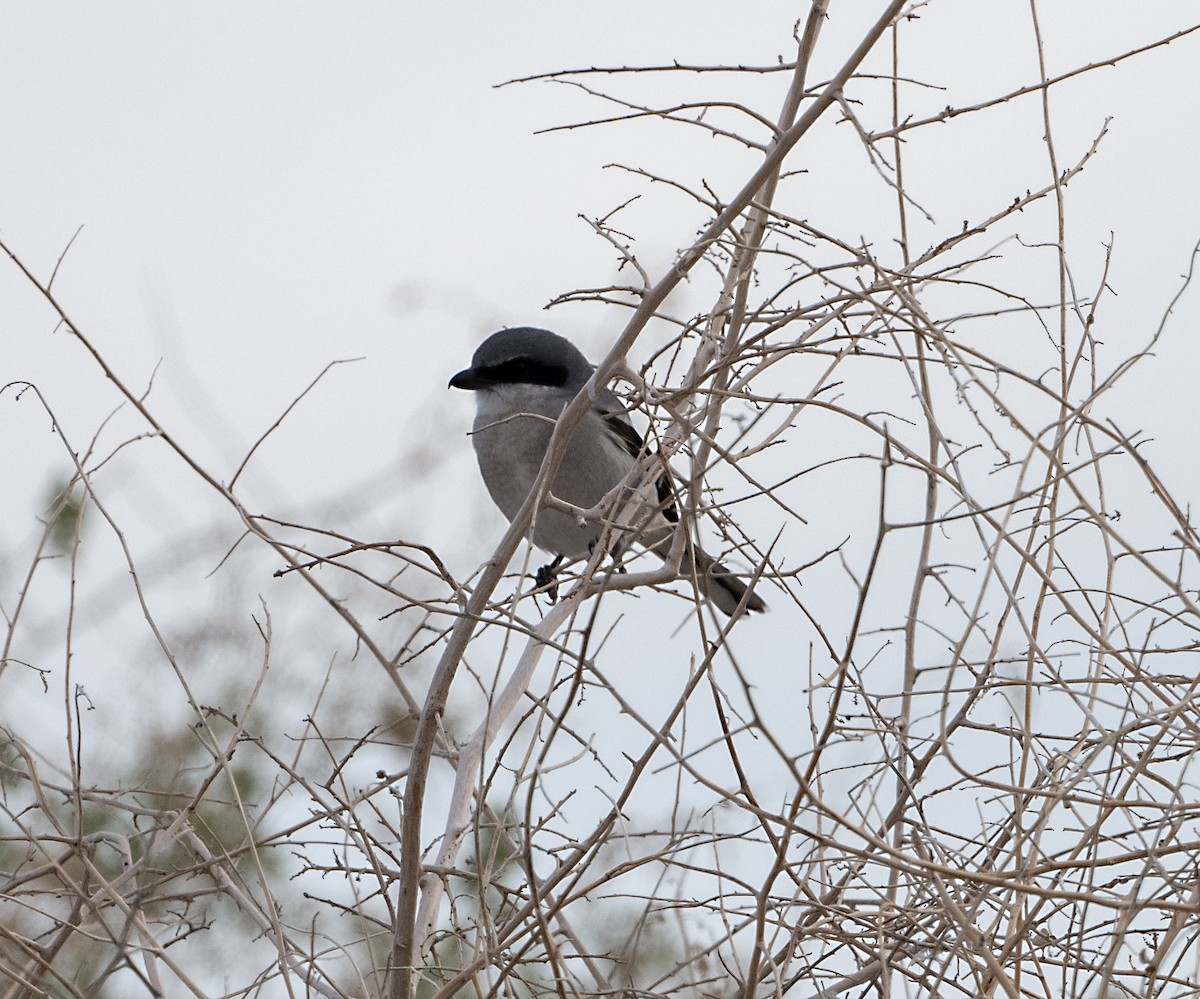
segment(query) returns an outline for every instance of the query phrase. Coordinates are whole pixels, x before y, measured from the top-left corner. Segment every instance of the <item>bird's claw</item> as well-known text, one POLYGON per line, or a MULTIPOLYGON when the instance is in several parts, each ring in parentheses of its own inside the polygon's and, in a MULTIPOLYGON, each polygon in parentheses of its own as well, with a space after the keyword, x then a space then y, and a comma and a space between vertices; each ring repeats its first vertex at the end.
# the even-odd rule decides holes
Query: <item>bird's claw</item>
POLYGON ((563 556, 558 556, 552 562, 537 569, 535 575, 535 583, 537 588, 545 591, 551 603, 557 603, 559 594, 556 579, 556 573, 563 560, 563 556))

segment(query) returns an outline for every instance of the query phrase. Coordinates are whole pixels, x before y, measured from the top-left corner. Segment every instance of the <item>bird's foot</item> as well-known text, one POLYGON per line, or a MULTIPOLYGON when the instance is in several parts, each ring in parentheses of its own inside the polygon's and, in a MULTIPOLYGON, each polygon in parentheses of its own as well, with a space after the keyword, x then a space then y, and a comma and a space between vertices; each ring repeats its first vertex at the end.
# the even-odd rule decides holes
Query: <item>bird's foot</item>
POLYGON ((556 579, 556 574, 565 557, 559 555, 552 562, 537 569, 535 575, 535 582, 538 589, 545 591, 551 603, 557 603, 559 594, 556 579))

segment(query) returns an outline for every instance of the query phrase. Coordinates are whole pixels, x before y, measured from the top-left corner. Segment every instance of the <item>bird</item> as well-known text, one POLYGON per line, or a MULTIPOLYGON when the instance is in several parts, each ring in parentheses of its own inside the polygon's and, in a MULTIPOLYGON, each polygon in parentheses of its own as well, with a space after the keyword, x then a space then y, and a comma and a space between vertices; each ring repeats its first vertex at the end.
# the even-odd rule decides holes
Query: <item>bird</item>
MULTIPOLYGON (((546 329, 514 326, 491 334, 474 352, 470 367, 454 374, 447 387, 474 392, 476 407, 472 440, 481 475, 493 500, 510 523, 526 500, 540 471, 557 419, 593 375, 594 367, 568 339, 546 329)), ((556 558, 538 573, 538 583, 552 589, 553 574, 563 560, 589 556, 611 526, 614 536, 607 542, 614 557, 619 557, 634 540, 666 560, 679 519, 665 468, 654 483, 655 497, 648 496, 648 448, 615 395, 603 386, 569 440, 549 491, 560 500, 581 510, 593 510, 620 486, 608 515, 584 517, 543 505, 535 512, 531 533, 533 543, 556 558)), ((726 615, 766 611, 766 603, 723 564, 693 544, 685 546, 684 572, 693 571, 702 593, 713 606, 726 615)))

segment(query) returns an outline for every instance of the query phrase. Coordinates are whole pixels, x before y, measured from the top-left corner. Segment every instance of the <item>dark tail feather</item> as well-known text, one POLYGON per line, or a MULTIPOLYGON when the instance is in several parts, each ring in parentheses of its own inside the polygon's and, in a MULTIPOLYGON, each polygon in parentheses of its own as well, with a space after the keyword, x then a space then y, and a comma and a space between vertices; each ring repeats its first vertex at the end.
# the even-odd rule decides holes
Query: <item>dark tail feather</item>
MULTIPOLYGON (((745 612, 760 613, 769 610, 765 601, 727 567, 702 550, 689 545, 694 560, 696 581, 703 595, 713 606, 724 614, 731 617, 745 612)), ((664 559, 668 557, 674 534, 665 525, 653 535, 653 543, 642 542, 664 559)), ((690 574, 688 558, 685 554, 682 570, 685 576, 690 574)))
POLYGON ((696 554, 698 580, 704 591, 706 597, 712 605, 727 616, 733 616, 740 610, 761 613, 768 609, 765 602, 725 566, 701 551, 696 554))

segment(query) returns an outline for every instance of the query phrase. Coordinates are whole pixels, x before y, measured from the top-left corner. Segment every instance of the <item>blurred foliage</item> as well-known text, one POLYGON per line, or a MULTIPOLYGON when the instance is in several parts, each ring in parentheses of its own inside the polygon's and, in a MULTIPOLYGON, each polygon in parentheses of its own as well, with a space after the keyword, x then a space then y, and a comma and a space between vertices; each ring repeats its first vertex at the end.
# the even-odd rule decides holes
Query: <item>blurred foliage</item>
POLYGON ((85 492, 73 476, 49 489, 44 507, 48 512, 46 521, 50 529, 49 542, 51 552, 55 555, 66 555, 72 551, 78 538, 82 537, 84 525, 85 492))

